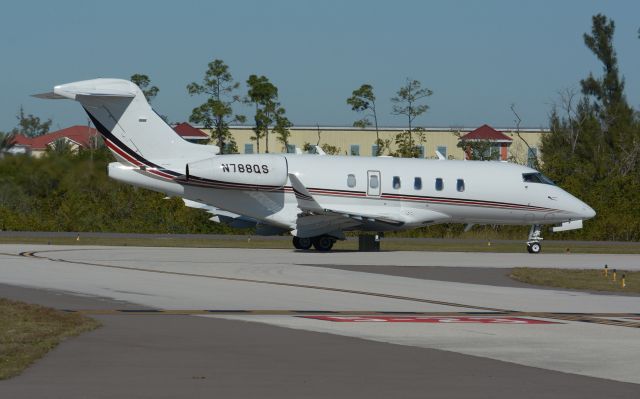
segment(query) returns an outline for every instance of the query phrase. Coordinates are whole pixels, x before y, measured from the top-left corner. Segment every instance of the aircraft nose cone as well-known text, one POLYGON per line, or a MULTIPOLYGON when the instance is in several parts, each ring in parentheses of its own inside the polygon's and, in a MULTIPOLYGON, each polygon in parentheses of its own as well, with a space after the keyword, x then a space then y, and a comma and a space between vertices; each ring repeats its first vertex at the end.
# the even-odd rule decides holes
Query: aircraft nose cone
POLYGON ((593 218, 596 214, 595 210, 589 206, 585 204, 584 204, 581 210, 581 217, 584 219, 589 219, 593 218))

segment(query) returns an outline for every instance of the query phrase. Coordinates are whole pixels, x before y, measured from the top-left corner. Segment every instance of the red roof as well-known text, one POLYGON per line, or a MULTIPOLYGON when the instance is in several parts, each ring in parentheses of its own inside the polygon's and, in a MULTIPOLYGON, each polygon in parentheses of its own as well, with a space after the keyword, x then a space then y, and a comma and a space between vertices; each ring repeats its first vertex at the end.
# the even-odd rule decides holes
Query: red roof
POLYGON ((196 139, 194 138, 203 139, 208 139, 209 135, 199 129, 192 126, 187 122, 183 122, 176 125, 173 129, 179 135, 184 138, 189 138, 196 139))
POLYGON ((76 143, 82 147, 90 147, 90 138, 99 134, 96 129, 81 125, 78 125, 63 129, 32 138, 27 137, 21 134, 17 134, 14 138, 14 145, 27 146, 34 150, 45 150, 48 145, 61 138, 66 138, 76 143))
POLYGON ((503 133, 498 131, 494 129, 490 126, 485 124, 480 127, 470 132, 465 135, 460 137, 461 140, 476 140, 499 141, 512 141, 512 139, 503 133))

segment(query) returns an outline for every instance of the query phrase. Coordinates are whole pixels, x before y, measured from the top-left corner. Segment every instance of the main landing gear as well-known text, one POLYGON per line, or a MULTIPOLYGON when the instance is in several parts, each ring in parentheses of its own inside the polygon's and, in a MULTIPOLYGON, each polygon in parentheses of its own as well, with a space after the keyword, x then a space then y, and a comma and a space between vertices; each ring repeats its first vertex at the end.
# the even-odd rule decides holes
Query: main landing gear
POLYGON ((326 235, 309 238, 302 238, 294 236, 292 241, 293 245, 296 249, 306 250, 310 249, 312 245, 318 251, 325 252, 331 250, 336 240, 333 237, 326 235))
POLYGON ((541 225, 532 225, 529 234, 527 244, 527 250, 529 253, 536 254, 541 252, 541 242, 543 239, 541 236, 541 225))

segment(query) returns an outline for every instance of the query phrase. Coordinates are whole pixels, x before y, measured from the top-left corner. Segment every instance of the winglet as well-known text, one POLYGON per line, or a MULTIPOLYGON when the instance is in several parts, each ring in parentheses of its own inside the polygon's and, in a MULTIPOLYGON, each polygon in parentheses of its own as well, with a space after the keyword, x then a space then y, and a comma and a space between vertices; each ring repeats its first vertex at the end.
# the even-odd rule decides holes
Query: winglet
POLYGON ((298 206, 301 210, 305 211, 318 212, 323 212, 324 209, 320 206, 307 189, 304 185, 298 178, 295 174, 289 173, 289 178, 296 198, 298 202, 298 206))
POLYGON ((315 145, 315 153, 318 155, 326 155, 325 151, 318 145, 315 145))

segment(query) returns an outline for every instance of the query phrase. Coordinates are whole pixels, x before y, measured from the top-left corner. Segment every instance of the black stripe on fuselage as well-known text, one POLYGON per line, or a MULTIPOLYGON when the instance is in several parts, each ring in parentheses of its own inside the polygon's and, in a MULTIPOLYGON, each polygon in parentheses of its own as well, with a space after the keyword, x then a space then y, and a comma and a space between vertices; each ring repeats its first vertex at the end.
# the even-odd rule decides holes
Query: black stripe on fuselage
POLYGON ((88 115, 94 125, 101 135, 110 141, 117 146, 128 155, 146 166, 151 168, 155 168, 163 172, 176 177, 181 174, 171 170, 165 169, 151 162, 139 154, 132 150, 127 146, 120 140, 110 131, 96 118, 85 108, 83 107, 85 111, 88 115))

